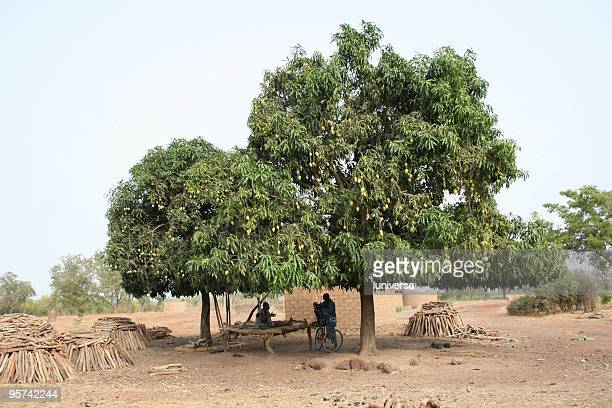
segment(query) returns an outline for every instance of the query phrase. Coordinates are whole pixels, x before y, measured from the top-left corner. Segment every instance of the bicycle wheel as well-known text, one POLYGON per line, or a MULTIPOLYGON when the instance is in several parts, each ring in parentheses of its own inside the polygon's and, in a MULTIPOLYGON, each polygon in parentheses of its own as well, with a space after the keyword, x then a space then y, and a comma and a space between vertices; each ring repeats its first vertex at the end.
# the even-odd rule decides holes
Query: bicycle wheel
POLYGON ((324 346, 324 342, 325 332, 323 328, 319 327, 316 331, 315 336, 315 349, 317 350, 321 350, 324 346))
POLYGON ((325 351, 330 352, 336 352, 340 350, 342 346, 343 342, 343 335, 341 331, 337 329, 335 330, 336 334, 336 343, 335 347, 334 345, 329 338, 326 335, 323 343, 323 347, 325 351))

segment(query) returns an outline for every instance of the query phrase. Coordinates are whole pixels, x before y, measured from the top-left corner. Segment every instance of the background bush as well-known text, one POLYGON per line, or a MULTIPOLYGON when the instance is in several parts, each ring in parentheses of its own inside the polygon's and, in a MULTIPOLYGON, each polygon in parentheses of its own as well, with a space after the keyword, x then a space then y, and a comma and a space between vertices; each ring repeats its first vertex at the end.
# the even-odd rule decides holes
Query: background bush
POLYGON ((558 311, 558 307, 548 299, 534 294, 530 294, 521 296, 511 301, 507 307, 508 313, 512 315, 525 316, 529 315, 530 316, 545 315, 555 313, 558 311))
POLYGON ((581 309, 585 312, 590 312, 595 310, 597 301, 596 285, 591 276, 580 272, 568 273, 554 281, 538 286, 532 294, 522 296, 510 302, 507 308, 509 314, 514 315, 542 315, 561 312, 573 311, 581 309))

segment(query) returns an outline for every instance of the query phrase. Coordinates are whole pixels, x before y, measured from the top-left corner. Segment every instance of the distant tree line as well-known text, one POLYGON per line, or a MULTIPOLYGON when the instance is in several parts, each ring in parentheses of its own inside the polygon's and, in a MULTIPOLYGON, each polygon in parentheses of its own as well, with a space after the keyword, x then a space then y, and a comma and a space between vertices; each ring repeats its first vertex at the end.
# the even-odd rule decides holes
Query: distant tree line
POLYGON ((161 301, 154 302, 148 297, 135 298, 124 291, 121 275, 118 271, 111 269, 104 260, 104 254, 100 252, 91 257, 85 257, 81 255, 67 255, 60 258, 59 262, 50 269, 51 287, 51 293, 35 299, 36 294, 30 282, 20 280, 12 271, 0 275, 0 314, 20 312, 38 315, 46 315, 51 308, 60 314, 70 314, 81 315, 86 313, 99 312, 147 310, 156 307, 161 301))

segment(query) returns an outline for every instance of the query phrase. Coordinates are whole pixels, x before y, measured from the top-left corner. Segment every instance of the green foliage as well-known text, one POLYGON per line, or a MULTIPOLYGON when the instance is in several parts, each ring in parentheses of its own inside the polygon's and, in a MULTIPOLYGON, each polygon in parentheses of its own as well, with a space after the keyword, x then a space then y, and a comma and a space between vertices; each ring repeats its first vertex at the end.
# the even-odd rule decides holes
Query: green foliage
POLYGON ((154 148, 140 163, 132 168, 130 180, 122 183, 113 191, 109 212, 109 240, 106 253, 110 269, 121 271, 125 288, 136 296, 147 294, 155 296, 170 292, 176 296, 191 296, 203 290, 214 293, 241 291, 245 293, 280 292, 296 286, 312 287, 321 285, 322 276, 334 274, 334 270, 324 269, 319 273, 321 253, 319 243, 324 237, 315 220, 315 214, 297 192, 289 177, 258 161, 245 151, 221 152, 201 139, 173 141, 167 148, 154 148))
POLYGON ((562 190, 561 195, 567 198, 567 204, 544 204, 547 209, 561 218, 564 222, 563 227, 557 231, 559 239, 566 248, 577 250, 604 250, 612 246, 612 190, 606 191, 600 191, 594 186, 586 185, 577 190, 562 190))
POLYGON ((611 302, 612 300, 612 295, 608 293, 604 292, 600 292, 602 293, 599 293, 600 300, 602 304, 607 304, 611 302))
POLYGON ((17 312, 31 297, 35 296, 35 292, 30 283, 30 282, 19 280, 15 274, 11 272, 6 272, 0 276, 0 314, 17 312))
POLYGON ((535 295, 530 294, 521 296, 511 301, 507 307, 507 310, 510 315, 527 316, 545 315, 555 313, 557 309, 556 305, 549 299, 535 295))
POLYGON ((538 315, 579 310, 581 308, 587 311, 593 310, 595 301, 592 283, 587 275, 577 272, 572 273, 567 273, 555 280, 544 284, 536 288, 533 294, 522 296, 512 301, 508 307, 508 313, 518 315, 538 315))
POLYGON ((560 311, 567 311, 576 310, 582 306, 585 302, 585 294, 584 281, 578 275, 572 274, 568 274, 552 282, 539 286, 535 292, 537 296, 547 299, 558 307, 560 311))
POLYGON ((82 314, 94 310, 102 310, 102 304, 104 300, 99 296, 96 278, 96 270, 97 266, 94 258, 86 258, 79 255, 68 255, 60 258, 60 262, 51 268, 51 287, 53 291, 52 295, 55 303, 60 307, 63 312, 74 314, 82 314))
POLYGON ((221 292, 264 293, 281 293, 296 287, 319 287, 336 273, 332 264, 322 261, 322 246, 325 242, 326 236, 317 225, 317 215, 304 199, 299 196, 296 188, 288 175, 260 162, 252 155, 244 151, 234 151, 214 163, 200 161, 191 169, 189 187, 196 195, 199 200, 210 203, 213 209, 213 217, 202 221, 194 235, 194 255, 189 263, 190 270, 201 273, 207 282, 214 282, 221 292))
POLYGON ((477 75, 474 54, 469 51, 463 56, 448 48, 442 48, 431 57, 422 55, 406 61, 389 46, 381 45, 382 33, 372 23, 363 23, 360 31, 344 24, 333 38, 337 50, 328 58, 316 52, 310 56, 298 46, 286 65, 265 74, 260 95, 256 98, 248 121, 251 131, 249 146, 260 159, 285 172, 289 172, 301 195, 318 214, 317 223, 331 237, 326 254, 339 268, 335 284, 355 289, 361 285, 363 267, 362 250, 369 248, 441 248, 446 247, 493 248, 498 240, 498 225, 506 219, 496 211, 494 194, 525 174, 515 164, 516 145, 503 137, 496 127, 496 117, 485 101, 487 83, 477 75), (380 58, 374 63, 374 53, 380 53, 380 58))
POLYGON ((587 255, 591 263, 600 271, 601 281, 606 291, 610 286, 612 263, 612 208, 612 190, 599 190, 594 186, 588 185, 576 190, 562 190, 561 195, 567 198, 567 204, 555 204, 551 203, 543 205, 551 212, 563 219, 563 226, 555 231, 557 239, 565 248, 578 251, 589 251, 587 255))
POLYGON ((49 295, 44 295, 37 299, 29 300, 22 304, 19 310, 20 312, 32 315, 41 316, 47 316, 50 309, 53 309, 54 305, 54 299, 49 295))
MULTIPOLYGON (((193 254, 192 239, 194 233, 204 220, 212 216, 212 206, 202 199, 199 188, 187 189, 188 171, 198 160, 211 165, 223 160, 224 154, 199 137, 191 140, 175 140, 167 147, 158 147, 149 151, 145 157, 130 170, 130 179, 119 184, 111 193, 109 209, 107 213, 109 238, 106 250, 107 261, 111 269, 120 271, 126 291, 138 297, 148 294, 154 297, 169 292, 176 296, 194 295, 200 292, 205 285, 199 272, 187 269, 187 263, 193 254)), ((212 286, 214 281, 205 283, 212 286)))
POLYGON ((96 268, 96 275, 98 286, 98 290, 100 295, 115 308, 119 306, 123 300, 127 297, 127 294, 123 288, 121 273, 117 270, 110 267, 108 262, 105 261, 105 255, 102 251, 94 255, 94 259, 96 268))
POLYGON ((425 275, 414 280, 418 284, 441 288, 445 290, 482 288, 494 290, 515 290, 533 287, 552 281, 563 275, 566 271, 567 252, 551 241, 550 236, 552 231, 550 223, 539 218, 536 213, 529 221, 524 221, 519 217, 500 217, 496 225, 494 247, 489 249, 457 251, 452 251, 453 257, 458 259, 481 260, 484 264, 484 272, 477 274, 473 274, 462 279, 458 279, 450 274, 444 274, 439 277, 430 277, 425 275))

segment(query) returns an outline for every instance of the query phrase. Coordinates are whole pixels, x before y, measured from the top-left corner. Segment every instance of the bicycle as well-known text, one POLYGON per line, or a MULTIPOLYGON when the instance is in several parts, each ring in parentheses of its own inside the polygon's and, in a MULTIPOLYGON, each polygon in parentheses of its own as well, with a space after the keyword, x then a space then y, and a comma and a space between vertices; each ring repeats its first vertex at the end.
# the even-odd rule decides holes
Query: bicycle
POLYGON ((327 335, 327 329, 325 325, 317 325, 317 329, 315 335, 315 347, 317 351, 322 349, 327 352, 336 352, 340 350, 342 346, 343 342, 343 335, 341 331, 335 328, 337 342, 335 347, 327 335))

